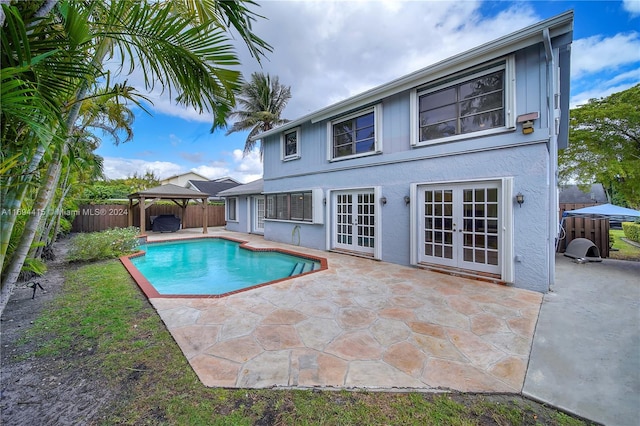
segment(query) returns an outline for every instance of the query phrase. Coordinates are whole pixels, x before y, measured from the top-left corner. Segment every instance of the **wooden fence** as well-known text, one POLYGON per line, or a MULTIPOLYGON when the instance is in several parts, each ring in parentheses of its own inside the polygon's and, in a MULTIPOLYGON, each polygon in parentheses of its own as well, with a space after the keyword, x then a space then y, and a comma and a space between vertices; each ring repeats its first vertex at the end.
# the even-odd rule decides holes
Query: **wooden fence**
MULTIPOLYGON (((605 258, 609 256, 609 219, 599 219, 576 217, 567 217, 564 221, 564 225, 560 237, 565 237, 559 242, 557 252, 564 253, 568 244, 575 238, 585 238, 590 240, 598 247, 601 257, 605 258)), ((566 211, 592 206, 595 204, 578 204, 565 203, 560 204, 559 221, 562 217, 562 214, 566 211)))
MULTIPOLYGON (((72 224, 72 232, 95 232, 112 228, 128 226, 128 205, 106 204, 99 205, 81 205, 72 224)), ((146 229, 151 230, 150 217, 165 214, 171 214, 181 218, 183 228, 201 228, 203 219, 203 209, 201 205, 188 205, 185 211, 184 217, 182 217, 182 210, 178 205, 160 204, 155 204, 146 209, 146 229)), ((225 210, 224 205, 208 205, 208 226, 225 226, 225 210)), ((137 206, 132 209, 134 226, 140 226, 140 212, 137 206)))

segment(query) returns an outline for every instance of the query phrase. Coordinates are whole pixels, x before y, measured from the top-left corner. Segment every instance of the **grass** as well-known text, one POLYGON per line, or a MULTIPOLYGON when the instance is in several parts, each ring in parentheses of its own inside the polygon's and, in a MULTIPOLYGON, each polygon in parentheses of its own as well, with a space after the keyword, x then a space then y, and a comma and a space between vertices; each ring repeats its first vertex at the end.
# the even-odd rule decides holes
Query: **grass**
POLYGON ((624 236, 623 230, 610 229, 610 236, 612 236, 614 240, 613 246, 612 247, 616 250, 610 250, 609 257, 613 259, 626 260, 631 260, 640 261, 640 247, 637 247, 622 240, 624 236))
POLYGON ((421 425, 577 425, 588 424, 561 412, 515 395, 485 395, 463 394, 304 390, 265 390, 208 388, 202 385, 157 314, 118 261, 107 261, 83 266, 67 273, 63 293, 56 298, 52 308, 43 312, 25 338, 40 342, 31 355, 39 362, 46 362, 48 358, 64 357, 67 369, 74 369, 78 374, 97 375, 107 378, 113 395, 119 395, 98 415, 103 424, 234 425, 280 424, 285 425, 363 425, 386 424, 421 425))

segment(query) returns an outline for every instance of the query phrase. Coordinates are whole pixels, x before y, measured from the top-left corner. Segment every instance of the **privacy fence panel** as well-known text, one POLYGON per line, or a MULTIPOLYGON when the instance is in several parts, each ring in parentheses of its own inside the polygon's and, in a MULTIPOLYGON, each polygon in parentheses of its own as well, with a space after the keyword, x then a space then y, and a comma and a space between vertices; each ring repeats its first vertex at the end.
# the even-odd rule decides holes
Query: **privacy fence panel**
MULTIPOLYGON (((73 222, 72 232, 95 232, 117 227, 128 227, 128 205, 108 204, 101 205, 81 205, 73 222)), ((155 204, 146 209, 146 230, 151 229, 150 216, 156 216, 165 214, 174 215, 181 218, 183 228, 202 228, 204 210, 201 205, 188 205, 182 218, 183 210, 179 206, 167 204, 155 204)), ((208 205, 208 226, 225 226, 224 205, 208 205)), ((140 213, 139 206, 135 206, 132 210, 134 226, 140 226, 140 213)))
MULTIPOLYGON (((609 219, 596 219, 585 217, 568 217, 564 219, 564 225, 560 235, 561 239, 558 245, 557 252, 564 253, 569 243, 576 238, 585 238, 590 240, 598 247, 601 257, 609 257, 609 219)), ((595 204, 578 204, 564 203, 560 205, 559 221, 562 219, 562 214, 566 211, 592 206, 595 204)))

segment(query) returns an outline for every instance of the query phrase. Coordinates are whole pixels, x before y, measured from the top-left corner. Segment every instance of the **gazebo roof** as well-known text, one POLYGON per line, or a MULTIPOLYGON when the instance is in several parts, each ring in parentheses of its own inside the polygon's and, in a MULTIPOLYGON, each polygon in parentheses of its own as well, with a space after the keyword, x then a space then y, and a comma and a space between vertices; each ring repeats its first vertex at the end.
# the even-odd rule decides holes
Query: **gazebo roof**
POLYGON ((190 199, 194 198, 199 199, 206 198, 210 196, 209 194, 183 187, 172 184, 166 184, 152 188, 127 195, 129 199, 150 198, 184 199, 190 199))

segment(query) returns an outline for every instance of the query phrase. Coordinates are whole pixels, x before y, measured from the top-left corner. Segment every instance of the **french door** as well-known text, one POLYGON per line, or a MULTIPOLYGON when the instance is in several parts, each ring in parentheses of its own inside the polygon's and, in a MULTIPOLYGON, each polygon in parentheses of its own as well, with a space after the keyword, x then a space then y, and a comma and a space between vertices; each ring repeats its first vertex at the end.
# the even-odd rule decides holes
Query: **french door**
POLYGON ((253 232, 260 233, 264 233, 265 204, 265 200, 264 196, 254 197, 254 206, 253 213, 254 211, 253 226, 253 232))
POLYGON ((501 219, 500 214, 501 194, 499 182, 476 182, 472 183, 418 186, 419 215, 419 234, 418 261, 496 274, 501 274, 501 219))
POLYGON ((353 191, 343 191, 335 192, 333 196, 333 222, 334 226, 332 242, 333 248, 347 250, 373 256, 376 242, 375 227, 376 218, 375 199, 375 195, 373 190, 355 190, 353 191))

